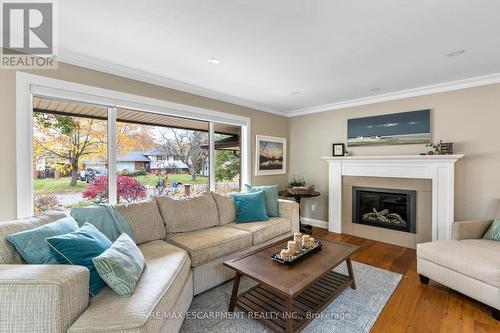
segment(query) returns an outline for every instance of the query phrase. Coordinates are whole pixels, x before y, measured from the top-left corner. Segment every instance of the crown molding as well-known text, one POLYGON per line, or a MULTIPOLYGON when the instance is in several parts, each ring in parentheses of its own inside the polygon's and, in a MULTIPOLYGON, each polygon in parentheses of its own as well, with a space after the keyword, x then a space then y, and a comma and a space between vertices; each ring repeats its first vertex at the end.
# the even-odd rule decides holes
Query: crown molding
POLYGON ((367 97, 343 101, 319 106, 293 110, 288 112, 288 117, 292 117, 311 114, 345 108, 359 106, 400 99, 444 92, 480 86, 498 83, 500 83, 500 73, 496 73, 494 74, 481 76, 460 80, 447 82, 399 91, 367 97))
POLYGON ((69 64, 94 70, 135 80, 187 93, 233 104, 283 116, 288 116, 287 112, 271 109, 270 108, 251 101, 209 89, 168 78, 163 76, 105 61, 63 49, 59 49, 58 61, 69 64))
POLYGON ((171 89, 233 104, 286 117, 292 117, 352 107, 425 95, 450 91, 498 83, 500 83, 500 73, 475 77, 461 80, 452 81, 378 95, 348 100, 306 108, 287 111, 276 110, 242 98, 168 78, 163 76, 105 61, 59 48, 59 53, 58 60, 61 62, 94 70, 135 80, 171 89))

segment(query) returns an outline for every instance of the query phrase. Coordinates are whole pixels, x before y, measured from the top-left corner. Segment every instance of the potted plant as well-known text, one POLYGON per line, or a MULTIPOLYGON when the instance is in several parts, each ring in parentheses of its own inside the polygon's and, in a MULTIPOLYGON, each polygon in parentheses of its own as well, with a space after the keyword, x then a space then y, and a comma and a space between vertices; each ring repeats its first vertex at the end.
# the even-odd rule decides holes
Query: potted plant
POLYGON ((294 195, 301 194, 306 194, 310 193, 315 190, 314 189, 314 185, 307 186, 304 177, 300 176, 293 175, 290 179, 289 184, 288 182, 287 190, 290 194, 294 195))

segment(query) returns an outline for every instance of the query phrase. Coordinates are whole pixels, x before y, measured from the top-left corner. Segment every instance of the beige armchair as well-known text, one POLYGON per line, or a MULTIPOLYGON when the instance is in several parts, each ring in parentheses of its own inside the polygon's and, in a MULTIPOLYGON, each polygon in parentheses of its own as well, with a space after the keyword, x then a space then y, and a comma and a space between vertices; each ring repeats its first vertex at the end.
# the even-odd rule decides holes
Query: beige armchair
POLYGON ((417 271, 423 284, 427 284, 431 279, 448 287, 464 294, 490 306, 492 310, 492 316, 500 321, 500 242, 482 239, 493 220, 478 220, 476 221, 466 221, 454 222, 452 226, 452 240, 417 244, 417 271))

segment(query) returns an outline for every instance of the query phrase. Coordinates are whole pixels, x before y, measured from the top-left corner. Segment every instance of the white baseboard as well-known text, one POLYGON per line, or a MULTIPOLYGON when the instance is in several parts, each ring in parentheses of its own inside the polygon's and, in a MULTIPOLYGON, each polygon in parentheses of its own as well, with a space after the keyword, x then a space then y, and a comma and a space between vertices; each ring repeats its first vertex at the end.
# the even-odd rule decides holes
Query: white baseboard
POLYGON ((312 225, 310 226, 326 229, 328 229, 328 222, 326 221, 309 218, 305 217, 301 217, 301 221, 303 224, 312 225))

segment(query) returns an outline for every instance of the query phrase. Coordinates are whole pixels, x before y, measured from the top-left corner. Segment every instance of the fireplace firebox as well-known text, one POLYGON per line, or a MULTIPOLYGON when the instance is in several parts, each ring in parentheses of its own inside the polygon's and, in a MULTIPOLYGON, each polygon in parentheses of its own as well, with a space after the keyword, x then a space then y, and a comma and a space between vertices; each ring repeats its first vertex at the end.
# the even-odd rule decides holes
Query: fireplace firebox
POLYGON ((407 190, 361 187, 353 187, 353 205, 352 213, 353 223, 363 224, 378 227, 385 228, 407 232, 416 233, 416 191, 407 190))

